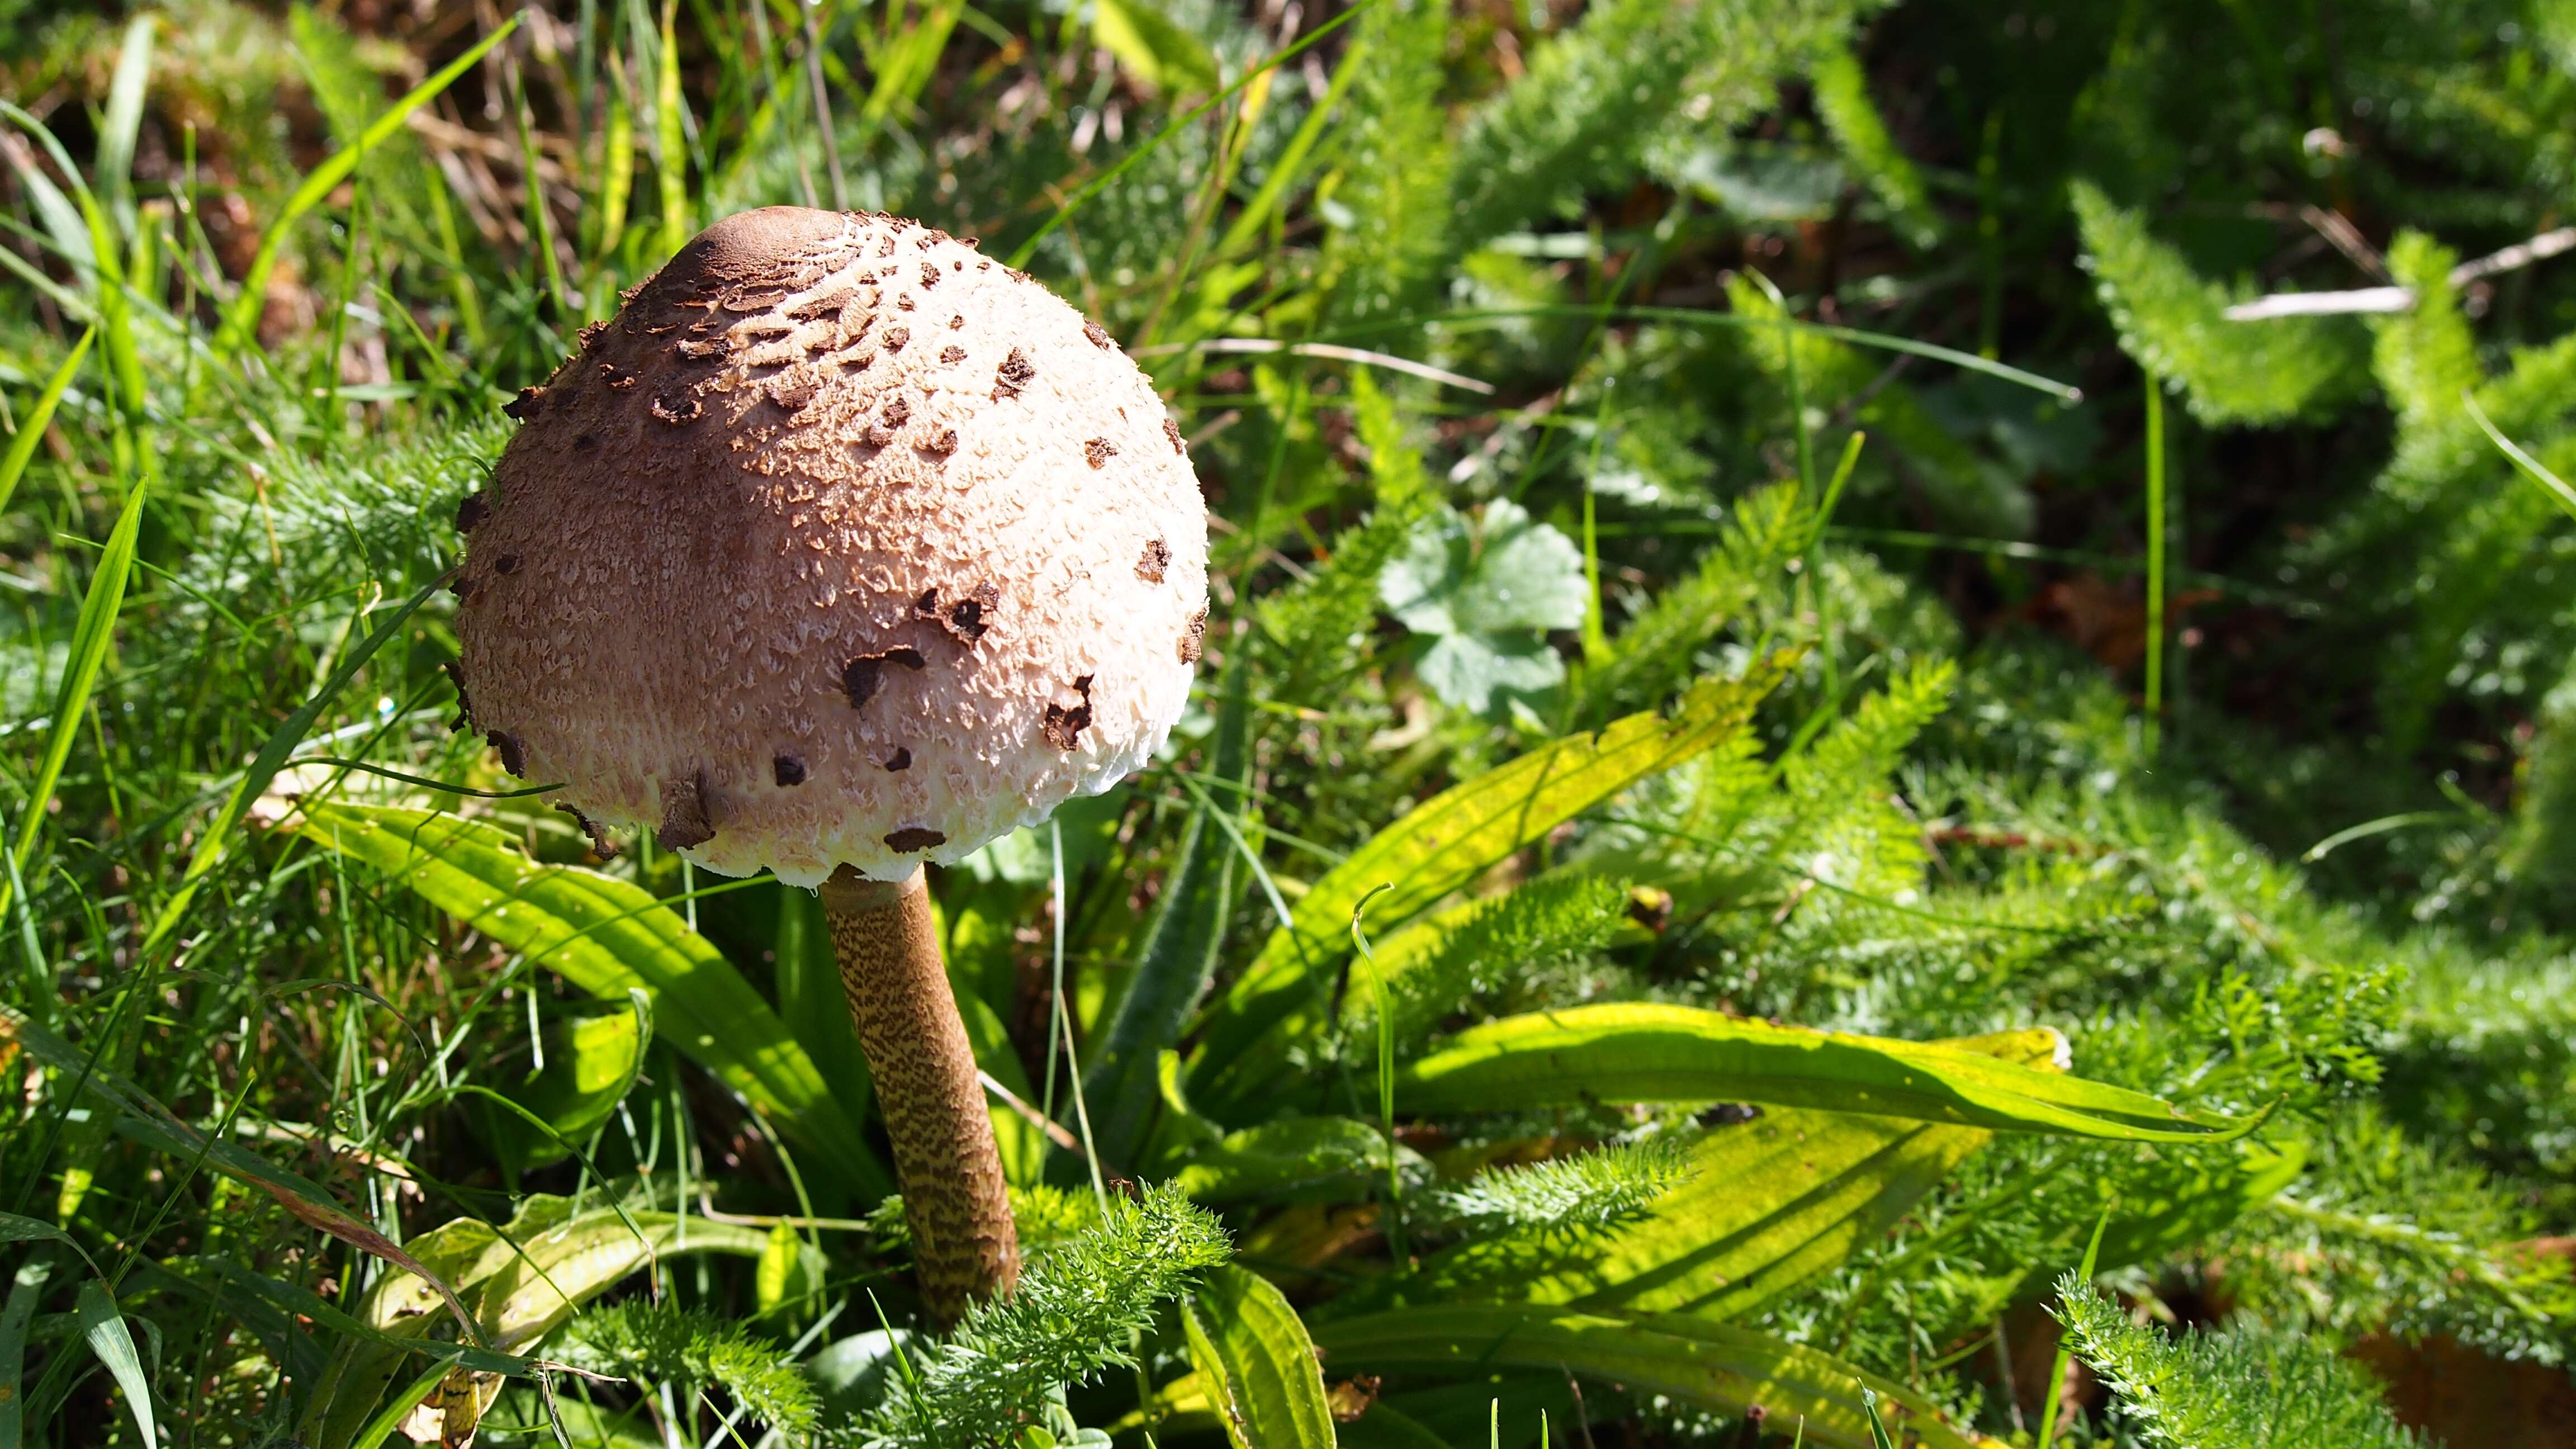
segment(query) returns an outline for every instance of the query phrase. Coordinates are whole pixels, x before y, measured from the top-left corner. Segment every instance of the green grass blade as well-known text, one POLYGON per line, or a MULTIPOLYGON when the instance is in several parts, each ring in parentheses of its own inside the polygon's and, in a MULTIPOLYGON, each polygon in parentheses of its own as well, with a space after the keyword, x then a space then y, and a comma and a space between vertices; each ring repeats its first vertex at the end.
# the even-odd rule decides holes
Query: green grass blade
MULTIPOLYGON (((133 564, 145 502, 149 493, 148 480, 131 491, 103 550, 76 622, 63 675, 55 695, 44 754, 26 798, 23 820, 11 854, 13 868, 23 876, 47 815, 47 803, 59 781, 112 640, 133 564)), ((0 882, 0 912, 8 906, 7 884, 0 882)))
POLYGON ((218 354, 227 354, 253 339, 266 299, 266 285, 294 225, 352 173, 364 156, 402 127, 410 114, 442 93, 518 27, 523 16, 513 15, 501 26, 412 89, 368 125, 356 139, 333 154, 303 180, 265 232, 213 343, 218 354))
POLYGON ((149 1446, 158 1443, 149 1382, 131 1332, 105 1284, 93 1279, 80 1288, 76 1311, 77 1325, 85 1342, 114 1378, 139 1431, 139 1443, 149 1446))
POLYGON ((22 1386, 25 1345, 40 1292, 50 1273, 50 1265, 41 1255, 23 1258, 15 1270, 5 1304, 0 1304, 0 1449, 21 1449, 23 1438, 24 1393, 22 1386))
POLYGON ((5 454, 0 454, 0 513, 4 513, 44 434, 97 334, 96 327, 88 328, 47 381, 36 400, 20 420, 17 433, 11 438, 5 454))
POLYGON ((633 883, 577 866, 543 866, 524 855, 510 836, 490 825, 421 810, 315 802, 288 827, 320 846, 365 862, 436 906, 483 931, 601 1000, 625 1001, 630 990, 642 989, 653 1004, 655 1034, 710 1071, 779 1123, 786 1135, 821 1154, 841 1180, 875 1196, 892 1190, 890 1178, 793 1033, 740 973, 663 902, 633 883))
POLYGON ((135 224, 131 172, 150 74, 157 16, 147 12, 130 19, 120 49, 96 143, 93 185, 120 226, 130 228, 135 224))
POLYGON ((341 693, 373 656, 398 634, 411 616, 429 600, 439 584, 425 585, 362 642, 344 656, 333 675, 269 735, 236 786, 226 805, 202 836, 176 890, 159 911, 142 947, 146 956, 175 930, 206 876, 224 857, 234 830, 310 730, 322 711, 341 693))
POLYGON ((439 1293, 461 1326, 472 1332, 472 1320, 455 1292, 359 1215, 339 1203, 328 1190, 298 1174, 276 1166, 231 1143, 212 1139, 176 1116, 134 1083, 35 1023, 15 1008, 0 1002, 0 1042, 15 1042, 34 1060, 79 1085, 94 1100, 92 1109, 115 1108, 115 1129, 132 1140, 171 1156, 202 1161, 209 1169, 265 1191, 300 1222, 420 1277, 439 1293))

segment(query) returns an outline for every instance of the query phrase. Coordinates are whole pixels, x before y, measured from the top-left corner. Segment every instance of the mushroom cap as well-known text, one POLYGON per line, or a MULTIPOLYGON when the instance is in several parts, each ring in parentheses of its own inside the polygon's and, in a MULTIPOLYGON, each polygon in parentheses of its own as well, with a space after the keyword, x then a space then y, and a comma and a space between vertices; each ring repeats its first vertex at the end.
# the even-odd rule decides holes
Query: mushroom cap
POLYGON ((1036 282, 940 232, 900 218, 777 207, 732 216, 696 236, 547 382, 510 406, 524 424, 458 520, 471 536, 456 588, 467 712, 515 775, 555 783, 590 824, 652 827, 664 843, 710 871, 816 885, 844 863, 870 878, 899 879, 925 859, 945 864, 1137 769, 1163 744, 1185 705, 1206 613, 1206 512, 1178 434, 1149 381, 1098 327, 1036 282))

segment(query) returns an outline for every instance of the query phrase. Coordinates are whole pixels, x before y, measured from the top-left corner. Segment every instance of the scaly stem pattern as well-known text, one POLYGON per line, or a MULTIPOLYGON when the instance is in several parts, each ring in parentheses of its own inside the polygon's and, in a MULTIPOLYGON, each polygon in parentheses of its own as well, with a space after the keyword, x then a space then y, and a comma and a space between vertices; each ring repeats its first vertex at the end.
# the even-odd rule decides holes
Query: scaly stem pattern
POLYGON ((1007 1293, 1018 1278, 1021 1253, 978 1069, 946 974, 924 877, 918 869, 901 882, 866 881, 844 866, 819 891, 855 1026, 887 1125, 925 1304, 942 1325, 956 1322, 972 1302, 1007 1293))

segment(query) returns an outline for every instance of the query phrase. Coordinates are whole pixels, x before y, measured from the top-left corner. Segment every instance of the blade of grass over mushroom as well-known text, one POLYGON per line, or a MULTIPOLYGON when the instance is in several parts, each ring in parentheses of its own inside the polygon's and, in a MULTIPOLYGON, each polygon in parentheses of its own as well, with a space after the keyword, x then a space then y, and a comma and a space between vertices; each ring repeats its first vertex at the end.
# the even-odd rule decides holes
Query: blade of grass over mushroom
POLYGON ((793 1033, 735 968, 664 903, 632 883, 578 866, 538 864, 498 827, 424 810, 336 803, 311 803, 287 826, 318 845, 366 862, 436 906, 521 952, 593 996, 616 1002, 638 987, 653 1001, 655 1032, 776 1120, 787 1134, 823 1154, 825 1171, 876 1197, 891 1189, 891 1180, 793 1033))
POLYGON ((254 337, 267 300, 266 285, 294 225, 351 175, 366 154, 399 130, 413 112, 430 102, 518 28, 523 15, 513 15, 491 33, 416 86, 378 116, 352 141, 315 168, 289 197, 279 215, 262 234, 260 244, 240 283, 240 289, 213 341, 219 355, 238 349, 254 337))
POLYGON ((1319 880, 1297 903, 1291 924, 1274 932, 1245 974, 1209 1014, 1192 1094, 1210 1106, 1246 1101, 1278 1060, 1276 1048, 1322 1027, 1336 968, 1348 952, 1351 911, 1380 884, 1392 885, 1372 915, 1388 929, 1464 886, 1491 865, 1642 779, 1678 764, 1746 727, 1753 709, 1784 674, 1786 656, 1767 661, 1742 681, 1706 681, 1692 689, 1669 719, 1646 712, 1618 720, 1599 731, 1573 734, 1438 795, 1395 821, 1319 880))
POLYGON ((1693 1407, 1740 1415, 1757 1403, 1781 1422, 1801 1422, 1806 1438, 1835 1449, 1871 1449, 1862 1391, 1876 1392, 1885 1413, 1916 1437, 1921 1449, 1973 1449, 1975 1441, 1944 1422, 1930 1402, 1825 1353, 1766 1334, 1683 1316, 1472 1304, 1411 1307, 1316 1326, 1315 1342, 1339 1372, 1349 1369, 1485 1373, 1504 1368, 1529 1368, 1620 1385, 1633 1394, 1664 1396, 1693 1407))
POLYGON ((1626 1103, 1732 1101, 1870 1114, 2004 1130, 2135 1141, 2227 1141, 2260 1122, 2182 1109, 2141 1093, 2019 1065, 1959 1047, 1772 1026, 1703 1009, 1642 1003, 1613 1003, 1512 1017, 1468 1029, 1402 1069, 1396 1083, 1401 1110, 1419 1115, 1626 1103))

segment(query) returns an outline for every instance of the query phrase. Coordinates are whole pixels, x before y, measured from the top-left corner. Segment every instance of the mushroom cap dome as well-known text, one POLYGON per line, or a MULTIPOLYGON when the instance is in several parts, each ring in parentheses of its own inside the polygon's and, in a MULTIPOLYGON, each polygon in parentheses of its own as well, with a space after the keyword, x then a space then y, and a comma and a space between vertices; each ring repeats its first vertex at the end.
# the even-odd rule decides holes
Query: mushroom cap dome
POLYGON ((1183 711, 1206 614, 1206 513, 1179 436, 1149 381, 1102 330, 1037 283, 936 230, 893 217, 771 207, 722 220, 693 239, 547 382, 510 406, 524 424, 458 520, 470 543, 459 577, 460 678, 471 717, 515 775, 562 784, 563 798, 598 826, 643 826, 708 870, 816 885, 843 863, 872 878, 899 878, 924 859, 947 863, 1143 766, 1183 711))

